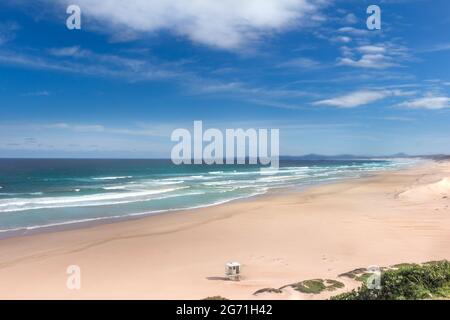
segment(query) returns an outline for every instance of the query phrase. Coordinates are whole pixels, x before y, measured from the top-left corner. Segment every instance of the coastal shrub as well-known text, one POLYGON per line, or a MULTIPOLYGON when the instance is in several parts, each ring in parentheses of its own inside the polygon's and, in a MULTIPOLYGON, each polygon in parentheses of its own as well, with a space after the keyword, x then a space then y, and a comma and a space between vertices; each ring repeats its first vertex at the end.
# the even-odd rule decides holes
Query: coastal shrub
MULTIPOLYGON (((326 279, 325 280, 321 279, 313 279, 311 280, 307 280, 293 284, 289 285, 291 287, 300 292, 310 294, 318 294, 326 290, 329 291, 333 291, 340 288, 344 287, 343 283, 336 280, 326 279)), ((279 289, 283 289, 283 287, 279 289)))
POLYGON ((333 300, 406 300, 427 299, 450 298, 450 262, 445 260, 431 262, 420 265, 410 264, 396 265, 397 269, 384 270, 381 275, 381 289, 377 290, 368 288, 365 283, 359 288, 350 292, 341 294, 331 298, 333 300))

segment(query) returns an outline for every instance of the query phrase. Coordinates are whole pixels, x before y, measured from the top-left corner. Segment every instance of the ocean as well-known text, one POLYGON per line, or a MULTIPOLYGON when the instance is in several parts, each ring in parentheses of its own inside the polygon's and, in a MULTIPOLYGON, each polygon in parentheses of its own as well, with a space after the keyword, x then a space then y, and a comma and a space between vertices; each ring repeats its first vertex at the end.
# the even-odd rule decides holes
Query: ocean
POLYGON ((281 161, 279 171, 273 175, 262 175, 257 165, 188 165, 176 166, 169 160, 115 160, 93 159, 0 159, 0 233, 23 231, 97 221, 141 216, 177 210, 210 206, 262 194, 274 189, 288 187, 303 187, 341 179, 356 178, 372 174, 377 171, 397 169, 411 165, 418 161, 411 159, 368 160, 289 160, 281 161))

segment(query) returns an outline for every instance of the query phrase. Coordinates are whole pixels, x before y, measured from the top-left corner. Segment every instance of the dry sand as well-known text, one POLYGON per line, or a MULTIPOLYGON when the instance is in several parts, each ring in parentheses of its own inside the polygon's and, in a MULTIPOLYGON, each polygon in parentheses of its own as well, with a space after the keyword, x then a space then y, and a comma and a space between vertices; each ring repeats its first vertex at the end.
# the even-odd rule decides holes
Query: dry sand
POLYGON ((406 262, 423 262, 431 260, 450 259, 450 163, 429 162, 411 169, 379 174, 373 177, 315 187, 305 191, 270 195, 208 208, 165 214, 141 219, 67 231, 12 238, 0 241, 0 299, 28 298, 89 299, 95 298, 156 299, 200 299, 208 296, 219 295, 233 299, 309 299, 324 298, 359 285, 355 281, 337 277, 342 273, 361 267, 373 265, 386 266, 406 262), (317 295, 302 294, 289 288, 278 294, 252 295, 256 290, 267 287, 278 288, 287 284, 314 278, 340 279, 347 287, 339 291, 317 295), (225 261, 238 261, 243 264, 243 279, 239 282, 225 281, 223 277, 225 261), (69 290, 66 286, 68 265, 78 265, 81 269, 81 290, 69 290))

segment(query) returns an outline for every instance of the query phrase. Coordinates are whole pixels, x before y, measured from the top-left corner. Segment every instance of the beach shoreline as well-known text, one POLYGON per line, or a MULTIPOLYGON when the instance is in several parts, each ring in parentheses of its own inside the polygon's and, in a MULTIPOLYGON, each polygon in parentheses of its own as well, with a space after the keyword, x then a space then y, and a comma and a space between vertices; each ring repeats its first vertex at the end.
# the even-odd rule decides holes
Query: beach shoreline
POLYGON ((199 209, 177 211, 72 229, 39 233, 0 240, 0 299, 30 299, 197 299, 218 295, 233 299, 305 299, 326 298, 332 293, 319 295, 303 294, 291 290, 255 296, 253 292, 267 287, 278 288, 291 283, 314 278, 340 279, 346 286, 332 294, 355 288, 359 283, 339 278, 339 274, 358 268, 373 265, 384 267, 398 263, 450 259, 450 232, 449 187, 446 179, 450 177, 450 162, 428 162, 406 169, 379 173, 373 176, 310 187, 302 191, 290 191, 286 193, 272 193, 199 209), (243 280, 238 282, 223 280, 224 263, 231 260, 243 263, 243 280), (81 290, 70 290, 66 287, 67 269, 72 264, 81 268, 81 290))
MULTIPOLYGON (((309 183, 297 184, 286 186, 273 187, 262 193, 246 195, 239 198, 226 200, 220 203, 207 204, 194 207, 167 209, 156 211, 133 213, 111 217, 100 217, 77 221, 70 221, 46 225, 42 225, 5 230, 0 230, 0 240, 18 237, 26 237, 44 233, 62 232, 67 231, 94 227, 106 224, 110 224, 149 218, 157 215, 174 214, 178 214, 186 211, 195 210, 224 205, 231 203, 240 202, 253 201, 259 198, 275 196, 285 193, 296 193, 305 191, 311 188, 319 187, 319 186, 372 177, 387 171, 385 170, 380 170, 363 173, 360 177, 343 177, 330 181, 310 181, 309 183)), ((388 171, 395 171, 406 170, 411 166, 415 166, 432 161, 423 159, 413 164, 410 164, 406 166, 393 169, 388 169, 388 171)))

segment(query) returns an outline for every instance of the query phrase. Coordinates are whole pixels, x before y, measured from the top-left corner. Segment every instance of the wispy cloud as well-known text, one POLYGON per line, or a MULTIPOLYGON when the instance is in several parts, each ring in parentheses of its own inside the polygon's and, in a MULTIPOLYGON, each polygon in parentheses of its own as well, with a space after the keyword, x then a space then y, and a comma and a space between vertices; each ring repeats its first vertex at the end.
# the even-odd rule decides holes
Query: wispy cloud
POLYGON ((352 27, 343 27, 338 29, 338 32, 342 34, 346 34, 356 36, 367 36, 371 35, 371 32, 369 30, 365 29, 360 29, 352 27))
POLYGON ((113 54, 99 54, 90 50, 80 48, 79 46, 70 47, 52 48, 48 50, 48 54, 43 53, 29 52, 25 50, 21 52, 10 50, 0 50, 0 63, 19 66, 29 68, 88 75, 126 79, 133 81, 152 80, 162 80, 171 78, 175 78, 182 75, 187 77, 187 73, 180 69, 179 64, 160 61, 154 62, 149 59, 140 59, 125 57, 113 54))
POLYGON ((337 65, 363 69, 382 70, 394 67, 403 66, 404 63, 412 59, 410 51, 402 42, 400 38, 392 38, 388 41, 389 31, 384 28, 380 30, 371 31, 365 28, 358 28, 351 25, 351 17, 347 23, 347 25, 336 30, 331 28, 325 30, 328 34, 327 39, 332 42, 339 42, 344 44, 340 49, 341 55, 337 60, 337 65))
POLYGON ((373 118, 375 119, 388 121, 405 122, 412 122, 417 121, 413 118, 397 116, 387 116, 385 117, 373 118))
POLYGON ((434 52, 445 51, 450 50, 450 43, 440 43, 442 44, 438 44, 425 49, 421 50, 421 52, 426 52, 424 53, 430 52, 434 52))
POLYGON ((303 97, 311 94, 311 93, 299 90, 294 90, 282 88, 272 87, 268 87, 254 86, 247 84, 243 82, 222 82, 210 83, 206 84, 202 82, 195 84, 194 90, 201 93, 231 93, 240 95, 244 95, 250 98, 252 97, 265 98, 294 98, 303 97))
POLYGON ((369 90, 361 90, 344 95, 329 99, 321 100, 314 103, 314 105, 318 105, 331 106, 341 108, 353 108, 368 104, 393 96, 400 96, 406 94, 399 90, 381 90, 377 91, 369 90))
POLYGON ((406 60, 408 56, 406 48, 400 46, 396 46, 392 44, 379 44, 375 45, 364 45, 354 48, 346 47, 342 47, 341 50, 343 56, 338 59, 338 65, 373 69, 384 69, 396 66, 400 66, 402 61, 406 60))
POLYGON ((315 69, 319 68, 323 66, 319 61, 309 58, 305 57, 299 57, 284 62, 278 65, 278 66, 283 68, 302 69, 315 69))
POLYGON ((53 123, 51 124, 37 125, 37 128, 48 129, 66 130, 71 131, 77 132, 92 133, 98 133, 111 134, 122 135, 143 136, 154 137, 169 136, 170 128, 164 126, 158 125, 152 125, 151 127, 142 125, 137 127, 131 128, 124 128, 110 127, 100 124, 83 124, 61 123, 53 123))
POLYGON ((450 98, 446 96, 425 96, 427 97, 423 97, 408 101, 399 104, 400 107, 404 107, 414 109, 423 109, 436 110, 440 109, 449 108, 450 106, 450 98))
POLYGON ((91 51, 82 49, 80 46, 70 46, 72 47, 67 47, 53 48, 49 49, 49 53, 52 55, 62 57, 84 57, 93 55, 91 51))
POLYGON ((16 22, 12 22, 8 21, 10 22, 0 22, 0 45, 2 45, 12 40, 16 35, 17 30, 19 30, 20 26, 16 22))
POLYGON ((299 98, 303 98, 309 96, 317 96, 313 92, 305 91, 280 87, 266 87, 253 85, 242 82, 223 82, 217 81, 214 83, 206 83, 203 81, 200 82, 192 83, 189 89, 194 93, 205 95, 206 94, 223 95, 227 98, 236 99, 240 101, 265 106, 283 109, 299 109, 299 98))

